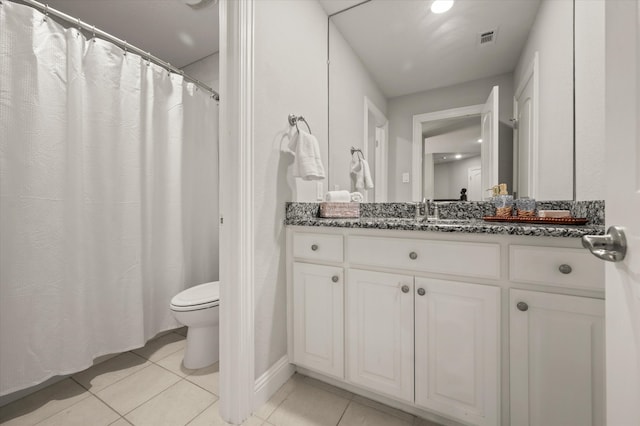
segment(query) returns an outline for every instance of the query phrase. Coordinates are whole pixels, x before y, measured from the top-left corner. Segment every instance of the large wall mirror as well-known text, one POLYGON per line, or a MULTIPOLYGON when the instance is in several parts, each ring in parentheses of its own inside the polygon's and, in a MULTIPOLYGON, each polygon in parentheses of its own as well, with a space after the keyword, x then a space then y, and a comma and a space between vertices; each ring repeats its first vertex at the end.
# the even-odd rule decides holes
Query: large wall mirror
POLYGON ((320 0, 329 16, 329 189, 356 190, 350 171, 352 159, 351 147, 359 149, 369 165, 374 188, 362 191, 368 202, 436 200, 459 200, 463 191, 469 201, 484 200, 491 195, 487 188, 505 182, 517 195, 549 200, 574 198, 574 0, 455 0, 452 7, 442 14, 432 11, 433 0, 380 0, 360 1, 320 0))

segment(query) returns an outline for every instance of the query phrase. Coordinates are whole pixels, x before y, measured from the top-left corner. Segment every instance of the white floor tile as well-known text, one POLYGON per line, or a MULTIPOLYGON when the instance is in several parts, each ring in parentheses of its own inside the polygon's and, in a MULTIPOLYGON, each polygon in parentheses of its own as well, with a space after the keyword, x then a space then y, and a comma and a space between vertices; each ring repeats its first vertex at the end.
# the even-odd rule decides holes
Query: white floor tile
POLYGON ((95 426, 106 426, 120 418, 120 415, 106 405, 93 395, 86 398, 72 406, 63 410, 39 423, 38 426, 84 426, 88 425, 95 426))
POLYGON ((294 390, 298 384, 302 383, 305 377, 297 374, 294 374, 281 388, 272 395, 270 399, 257 410, 254 415, 265 420, 272 414, 275 410, 294 390))
POLYGON ((219 365, 220 364, 216 363, 211 366, 201 369, 196 370, 186 377, 186 381, 187 380, 216 395, 219 395, 219 365))
POLYGON ((413 424, 415 426, 444 426, 439 423, 433 422, 429 420, 416 417, 413 424))
POLYGON ((153 362, 156 362, 173 353, 186 347, 186 342, 185 337, 175 333, 169 333, 149 341, 144 347, 133 350, 133 352, 153 362))
POLYGON ((154 364, 151 364, 95 394, 111 407, 121 414, 126 414, 140 405, 166 389, 173 384, 179 381, 180 377, 154 364))
POLYGON ((267 419, 268 422, 276 426, 334 426, 337 424, 349 403, 349 400, 303 382, 296 384, 295 388, 267 419))
POLYGON ((185 377, 189 375, 197 372, 197 370, 188 369, 183 366, 184 349, 182 349, 156 362, 156 364, 173 372, 181 377, 185 377))
POLYGON ((4 426, 24 426, 33 425, 69 407, 92 395, 74 381, 68 378, 38 391, 28 396, 13 402, 0 408, 0 423, 4 426))
POLYGON ((381 411, 385 413, 399 418, 410 423, 412 423, 414 419, 414 416, 410 414, 377 402, 367 398, 358 395, 354 395, 353 402, 381 411))
POLYGON ((74 374, 72 378, 93 393, 99 392, 101 390, 145 367, 150 365, 150 362, 139 356, 130 352, 126 352, 78 373, 74 374))
POLYGON ((352 401, 349 405, 347 409, 339 423, 339 426, 413 426, 413 416, 409 421, 403 420, 397 417, 364 405, 352 401))
POLYGON ((354 396, 354 394, 350 392, 315 379, 307 376, 302 376, 305 383, 307 383, 311 385, 335 394, 344 398, 348 399, 352 399, 354 396))
POLYGON ((127 420, 136 426, 181 426, 186 424, 193 419, 200 413, 217 400, 216 396, 185 380, 181 380, 139 407, 135 409, 125 416, 127 420))
MULTIPOLYGON (((219 403, 217 402, 210 406, 196 417, 195 419, 188 424, 188 426, 226 426, 231 425, 220 418, 219 412, 219 403)), ((241 426, 259 426, 264 425, 269 426, 268 424, 258 417, 252 416, 244 422, 241 426)))
POLYGON ((132 425, 125 419, 121 417, 121 418, 115 422, 108 426, 128 426, 132 425))

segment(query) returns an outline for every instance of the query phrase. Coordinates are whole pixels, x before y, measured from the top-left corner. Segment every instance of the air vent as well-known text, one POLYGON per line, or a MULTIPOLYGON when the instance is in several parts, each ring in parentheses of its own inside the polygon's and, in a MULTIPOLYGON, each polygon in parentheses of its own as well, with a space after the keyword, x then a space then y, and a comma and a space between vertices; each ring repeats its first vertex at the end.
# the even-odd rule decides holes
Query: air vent
POLYGON ((483 46, 491 44, 495 44, 497 35, 497 29, 493 29, 478 34, 478 42, 480 46, 483 46))

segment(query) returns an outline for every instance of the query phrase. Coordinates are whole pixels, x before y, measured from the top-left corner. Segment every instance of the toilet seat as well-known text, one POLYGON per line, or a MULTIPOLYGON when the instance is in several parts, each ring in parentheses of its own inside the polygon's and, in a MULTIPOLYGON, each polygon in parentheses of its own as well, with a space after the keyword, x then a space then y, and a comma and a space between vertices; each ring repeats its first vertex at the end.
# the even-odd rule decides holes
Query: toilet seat
POLYGON ((219 306, 220 291, 219 288, 219 281, 215 281, 198 285, 184 290, 172 298, 170 305, 172 311, 189 311, 205 309, 217 306, 219 306))

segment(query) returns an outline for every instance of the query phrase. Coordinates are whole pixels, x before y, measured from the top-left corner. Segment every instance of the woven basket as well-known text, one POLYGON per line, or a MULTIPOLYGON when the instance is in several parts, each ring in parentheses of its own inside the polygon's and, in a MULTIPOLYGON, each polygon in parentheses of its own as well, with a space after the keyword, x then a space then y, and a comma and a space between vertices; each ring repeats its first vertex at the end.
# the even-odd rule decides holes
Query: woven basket
POLYGON ((319 216, 322 218, 360 218, 360 204, 353 202, 320 202, 319 216))

